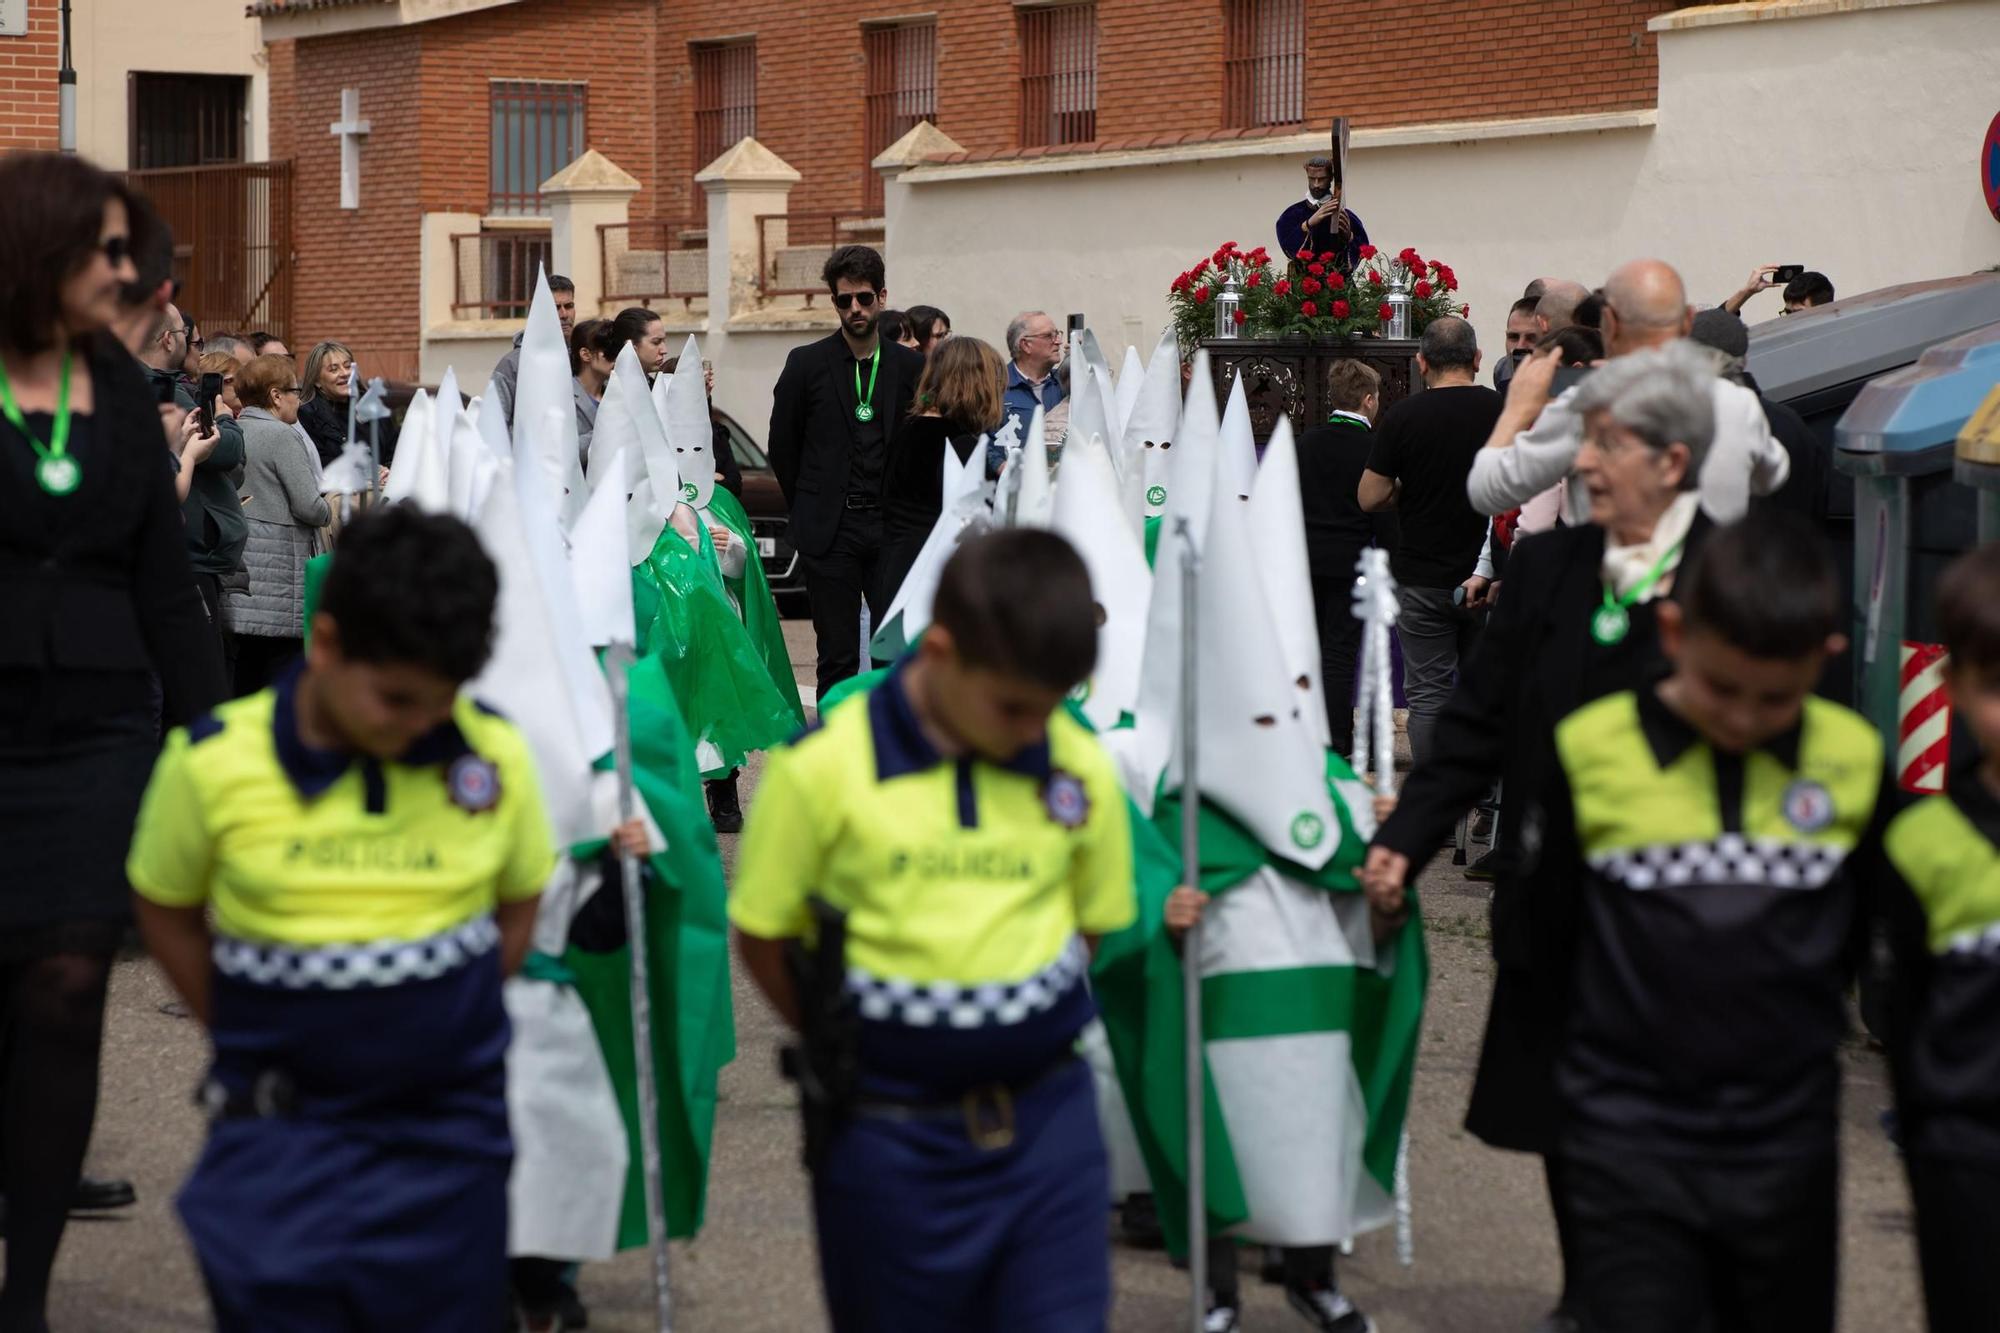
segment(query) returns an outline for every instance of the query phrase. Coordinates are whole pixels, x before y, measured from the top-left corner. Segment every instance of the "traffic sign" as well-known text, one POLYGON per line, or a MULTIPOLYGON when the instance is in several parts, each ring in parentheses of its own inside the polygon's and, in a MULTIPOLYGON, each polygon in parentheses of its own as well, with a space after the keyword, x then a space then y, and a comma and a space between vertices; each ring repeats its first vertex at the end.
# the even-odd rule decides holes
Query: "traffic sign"
POLYGON ((2000 221, 2000 114, 1996 114, 1987 132, 1981 154, 1981 176, 1985 202, 1996 219, 2000 221))

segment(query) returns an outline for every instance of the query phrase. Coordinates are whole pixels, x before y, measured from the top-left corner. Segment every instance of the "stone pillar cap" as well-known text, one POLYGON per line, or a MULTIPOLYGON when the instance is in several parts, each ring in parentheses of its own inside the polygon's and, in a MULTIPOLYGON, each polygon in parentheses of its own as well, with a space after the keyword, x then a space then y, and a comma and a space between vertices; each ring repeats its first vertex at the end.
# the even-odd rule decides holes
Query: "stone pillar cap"
POLYGON ((635 194, 643 188, 641 182, 595 150, 587 150, 573 162, 539 185, 538 192, 544 195, 565 194, 635 194))
POLYGON ((693 179, 710 191, 725 190, 733 186, 793 186, 802 179, 801 173, 750 136, 738 141, 696 174, 693 179))
POLYGON ((883 171, 895 171, 914 166, 933 156, 964 151, 962 147, 930 121, 920 121, 903 136, 877 156, 870 164, 873 168, 883 171))

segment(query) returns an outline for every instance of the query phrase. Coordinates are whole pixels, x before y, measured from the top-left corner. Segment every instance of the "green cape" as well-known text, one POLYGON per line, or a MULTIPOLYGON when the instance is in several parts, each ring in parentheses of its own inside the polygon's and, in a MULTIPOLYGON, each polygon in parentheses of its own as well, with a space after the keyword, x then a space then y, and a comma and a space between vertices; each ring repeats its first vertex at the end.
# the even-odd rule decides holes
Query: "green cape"
MULTIPOLYGON (((700 549, 690 546, 670 524, 664 528, 646 562, 634 569, 634 601, 642 653, 659 658, 684 716, 697 739, 713 742, 721 758, 703 769, 704 777, 719 778, 740 766, 749 752, 772 748, 803 728, 803 714, 772 608, 769 612, 786 687, 782 692, 766 659, 770 644, 757 642, 732 604, 705 523, 698 530, 700 549)), ((771 600, 759 569, 755 581, 767 609, 771 600)), ((756 557, 747 554, 746 573, 756 557)))
MULTIPOLYGON (((735 1039, 730 988, 724 875, 687 732, 659 658, 638 661, 628 675, 635 786, 666 839, 666 850, 651 856, 646 926, 665 1206, 671 1237, 694 1235, 703 1221, 719 1069, 735 1056, 735 1039)), ((592 954, 572 947, 562 958, 591 1017, 626 1125, 630 1160, 618 1244, 624 1249, 647 1243, 628 950, 592 954)), ((573 849, 580 859, 596 856, 606 844, 602 839, 573 849)), ((598 767, 613 767, 609 756, 598 767)))

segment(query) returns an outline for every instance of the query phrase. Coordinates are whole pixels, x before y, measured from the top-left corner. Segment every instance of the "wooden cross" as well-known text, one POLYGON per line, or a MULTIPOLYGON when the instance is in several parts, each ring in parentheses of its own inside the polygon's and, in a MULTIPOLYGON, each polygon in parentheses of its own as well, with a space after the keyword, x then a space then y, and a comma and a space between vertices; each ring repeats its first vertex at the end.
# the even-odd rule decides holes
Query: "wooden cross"
POLYGON ((341 119, 329 125, 329 133, 341 138, 341 209, 357 211, 360 207, 360 138, 370 133, 370 123, 360 118, 358 89, 343 89, 341 93, 341 119))

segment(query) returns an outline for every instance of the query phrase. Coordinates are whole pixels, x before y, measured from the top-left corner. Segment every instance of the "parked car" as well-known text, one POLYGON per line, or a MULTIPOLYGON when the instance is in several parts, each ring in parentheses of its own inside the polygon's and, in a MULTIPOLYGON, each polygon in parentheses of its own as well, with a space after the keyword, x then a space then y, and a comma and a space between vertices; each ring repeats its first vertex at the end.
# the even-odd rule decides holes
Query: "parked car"
POLYGON ((737 421, 719 410, 714 416, 725 428, 743 479, 742 503, 749 518, 766 578, 782 615, 803 616, 807 614, 803 565, 788 537, 789 508, 766 455, 737 421))

